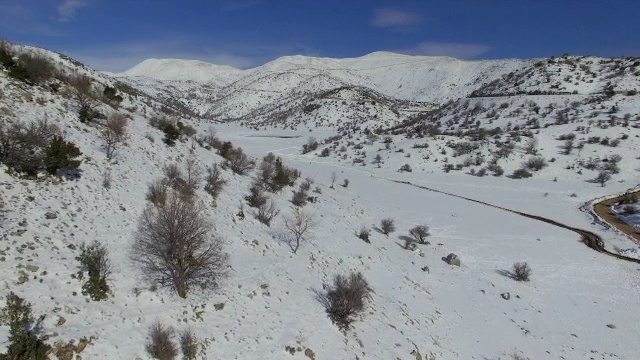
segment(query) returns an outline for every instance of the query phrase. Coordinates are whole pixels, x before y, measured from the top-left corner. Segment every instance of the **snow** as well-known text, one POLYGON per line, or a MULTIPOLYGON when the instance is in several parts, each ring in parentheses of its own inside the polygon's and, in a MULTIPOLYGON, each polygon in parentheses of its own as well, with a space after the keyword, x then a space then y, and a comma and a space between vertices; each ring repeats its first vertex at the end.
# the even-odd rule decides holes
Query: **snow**
MULTIPOLYGON (((637 130, 623 126, 593 127, 588 134, 574 130, 587 121, 540 128, 536 135, 541 156, 558 159, 529 179, 517 180, 500 177, 476 177, 460 172, 442 173, 444 157, 439 151, 452 136, 407 139, 403 134, 394 136, 390 151, 379 140, 369 141, 356 130, 339 144, 362 143, 366 166, 351 163, 357 150, 348 147, 347 158, 300 153, 309 135, 321 139, 338 134, 336 128, 304 124, 286 129, 266 125, 255 131, 235 124, 214 124, 219 136, 259 159, 271 151, 322 188, 317 203, 307 205, 320 224, 295 256, 276 236, 282 229, 282 215, 292 212, 291 187, 271 196, 282 211, 269 229, 255 220, 245 205, 246 220, 235 217, 253 179, 223 171, 227 184, 214 208, 206 192, 198 191, 230 255, 232 272, 217 291, 193 294, 182 300, 168 290, 152 290, 129 257, 130 246, 145 200, 146 185, 161 176, 163 165, 195 156, 203 166, 224 161, 216 153, 183 141, 170 148, 161 143, 161 132, 148 125, 148 119, 159 114, 160 102, 142 97, 126 97, 121 109, 131 115, 130 137, 111 163, 107 161, 98 136, 99 126, 78 123, 74 102, 44 89, 16 84, 0 73, 1 105, 8 119, 35 120, 45 117, 58 124, 83 153, 82 174, 79 180, 59 182, 21 180, 0 169, 0 187, 8 211, 2 234, 4 242, 0 269, 5 275, 1 296, 12 290, 32 303, 35 315, 46 314, 44 326, 50 342, 95 338, 82 354, 85 359, 149 358, 144 349, 148 327, 156 318, 180 330, 190 326, 206 345, 202 357, 222 359, 304 359, 304 353, 287 354, 286 345, 311 349, 319 359, 415 359, 412 350, 441 359, 503 359, 516 352, 532 359, 634 359, 640 351, 640 295, 639 265, 600 254, 585 246, 573 232, 495 208, 393 181, 399 180, 541 216, 600 234, 608 246, 635 251, 639 248, 625 236, 603 228, 579 208, 592 200, 637 186, 637 130), (312 293, 335 275, 353 270, 362 272, 374 290, 371 303, 353 328, 343 335, 330 321, 312 293), (80 270, 73 247, 95 239, 106 245, 116 269, 110 283, 114 294, 106 301, 92 302, 80 294, 82 281, 70 277, 80 270), (596 172, 565 168, 591 156, 606 157, 614 153, 622 155, 620 170, 605 187, 588 181, 596 172), (578 137, 632 135, 615 148, 591 143, 569 155, 559 155, 557 136, 574 131, 578 137), (430 244, 411 252, 401 248, 401 236, 418 223, 430 226, 430 244), (387 237, 373 230, 369 245, 354 235, 362 226, 373 228, 385 217, 395 218, 398 231, 387 237), (518 261, 527 261, 534 271, 530 282, 516 282, 500 273, 518 261), (451 267, 440 259, 452 252, 460 256, 462 267, 451 267), (26 264, 38 266, 28 282, 17 284, 26 264), (106 171, 114 178, 110 190, 101 186, 106 171), (380 169, 370 163, 377 153, 385 159, 380 169), (399 166, 409 163, 414 171, 398 173, 399 166), (334 190, 329 187, 334 170, 339 178, 334 190), (429 142, 428 149, 414 149, 413 144, 429 142), (67 320, 63 326, 55 326, 59 315, 67 320), (57 219, 45 219, 46 212, 56 212, 57 219), (345 177, 351 181, 347 188, 338 185, 345 177), (509 291, 510 301, 500 296, 509 291)), ((476 62, 375 53, 356 60, 288 58, 246 72, 248 76, 221 89, 211 84, 212 96, 233 99, 224 105, 270 101, 277 105, 288 91, 309 91, 305 84, 322 69, 338 68, 321 80, 330 89, 348 78, 402 100, 432 99, 445 88, 452 97, 470 93, 469 80, 482 78, 484 70, 501 74, 528 61, 476 62), (256 92, 274 90, 273 98, 256 92), (407 81, 406 90, 392 88, 407 81), (429 66, 443 73, 430 75, 429 66)), ((508 122, 524 124, 526 115, 512 113, 532 98, 522 96, 507 99, 509 106, 493 124, 504 128, 508 122)), ((186 81, 137 80, 153 94, 180 90, 186 81)), ((509 174, 527 158, 518 146, 515 153, 500 163, 509 174)), ((622 112, 638 113, 638 98, 615 96, 622 112)), ((570 95, 536 98, 541 107, 577 98, 570 95)), ((504 98, 470 99, 470 107, 503 102, 504 98)), ((212 124, 181 118, 204 134, 212 124)), ((453 109, 442 116, 443 123, 457 115, 453 109)), ((3 325, 0 340, 6 345, 8 328, 3 325)), ((485 143, 479 151, 490 155, 494 148, 485 143)), ((349 90, 340 96, 356 99, 359 93, 349 90)), ((98 108, 107 114, 117 111, 103 104, 98 108)), ((334 120, 341 112, 323 109, 334 120)), ((192 83, 190 90, 206 92, 192 83)), ((588 103, 578 108, 586 113, 588 103)))

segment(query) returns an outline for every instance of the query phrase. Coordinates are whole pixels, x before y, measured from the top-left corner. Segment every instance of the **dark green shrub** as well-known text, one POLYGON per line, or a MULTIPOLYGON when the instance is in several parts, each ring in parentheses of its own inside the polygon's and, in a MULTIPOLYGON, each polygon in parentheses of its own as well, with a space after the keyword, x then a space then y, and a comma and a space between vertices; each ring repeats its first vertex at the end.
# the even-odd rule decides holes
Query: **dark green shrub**
POLYGON ((49 345, 45 344, 39 336, 41 329, 41 323, 44 317, 38 319, 34 319, 32 313, 31 305, 23 299, 11 292, 7 297, 6 302, 6 306, 2 310, 0 318, 2 324, 10 326, 9 335, 9 342, 6 352, 0 355, 0 360, 43 360, 47 359, 47 352, 51 349, 49 345))
POLYGON ((78 147, 72 143, 64 140, 62 136, 56 134, 45 151, 44 167, 49 174, 56 174, 58 170, 63 169, 69 169, 69 170, 78 168, 81 163, 81 160, 73 160, 82 155, 78 147))
POLYGON ((532 176, 532 174, 528 171, 525 169, 518 169, 514 171, 510 177, 514 179, 519 179, 528 178, 532 176))
POLYGON ((111 264, 108 255, 107 249, 96 241, 90 245, 83 244, 80 246, 81 254, 75 258, 87 269, 89 278, 82 287, 82 294, 88 296, 95 301, 99 301, 107 298, 110 289, 107 282, 111 273, 111 264))

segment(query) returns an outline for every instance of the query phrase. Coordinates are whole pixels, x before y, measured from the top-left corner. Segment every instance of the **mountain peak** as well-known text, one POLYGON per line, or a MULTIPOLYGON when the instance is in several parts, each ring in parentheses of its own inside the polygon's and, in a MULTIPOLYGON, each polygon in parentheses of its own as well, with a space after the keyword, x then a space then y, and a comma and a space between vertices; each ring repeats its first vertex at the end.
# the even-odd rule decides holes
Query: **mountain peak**
POLYGON ((153 78, 159 80, 177 80, 203 82, 208 82, 213 81, 240 71, 239 69, 226 65, 218 65, 198 60, 170 59, 158 59, 152 58, 144 61, 136 65, 122 74, 124 76, 136 77, 136 76, 153 78))

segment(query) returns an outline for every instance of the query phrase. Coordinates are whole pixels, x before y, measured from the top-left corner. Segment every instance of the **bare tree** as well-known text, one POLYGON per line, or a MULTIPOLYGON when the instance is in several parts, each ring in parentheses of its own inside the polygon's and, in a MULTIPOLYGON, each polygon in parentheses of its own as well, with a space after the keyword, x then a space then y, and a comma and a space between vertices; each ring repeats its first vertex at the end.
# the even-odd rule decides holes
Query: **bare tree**
POLYGON ((333 173, 332 171, 331 178, 331 184, 330 188, 334 189, 335 182, 337 179, 337 175, 335 171, 333 173))
POLYGON ((184 180, 181 189, 181 194, 188 196, 193 196, 201 181, 203 177, 203 172, 202 168, 199 163, 195 157, 189 157, 185 162, 184 180))
POLYGON ((409 232, 412 237, 420 244, 424 244, 426 242, 425 238, 429 236, 429 227, 426 225, 418 225, 414 227, 409 231, 409 232))
POLYGON ((525 149, 526 154, 535 155, 536 155, 538 151, 537 148, 538 142, 536 138, 534 137, 530 137, 526 142, 524 147, 525 149))
POLYGON ((293 214, 284 217, 284 225, 289 235, 284 239, 295 255, 301 243, 309 239, 309 232, 315 228, 317 224, 312 214, 296 207, 293 214))
POLYGON ((380 229, 382 233, 388 236, 388 235, 396 230, 395 223, 394 219, 390 218, 386 218, 381 220, 381 224, 380 229))
POLYGON ((218 237, 212 234, 212 225, 205 215, 204 207, 193 200, 172 192, 163 204, 156 206, 149 206, 141 215, 132 248, 132 260, 138 263, 149 280, 162 286, 174 288, 180 297, 186 297, 188 293, 195 285, 203 289, 217 287, 219 279, 227 273, 228 254, 223 250, 223 241, 218 237))
POLYGON ((611 179, 611 173, 607 171, 604 170, 599 172, 595 179, 595 181, 601 185, 603 188, 605 184, 605 183, 611 179))
POLYGON ((106 121, 105 126, 101 133, 102 139, 104 140, 105 144, 107 159, 111 160, 115 152, 119 146, 127 137, 127 129, 128 121, 125 115, 117 113, 110 116, 106 121))
POLYGON ((73 87, 74 91, 74 95, 76 99, 81 107, 85 107, 92 108, 92 104, 95 97, 93 89, 93 81, 90 76, 82 75, 77 75, 72 77, 68 80, 69 84, 73 87))
POLYGON ((270 227, 271 222, 280 212, 275 203, 270 199, 269 199, 258 207, 257 211, 254 211, 254 216, 262 223, 270 227))

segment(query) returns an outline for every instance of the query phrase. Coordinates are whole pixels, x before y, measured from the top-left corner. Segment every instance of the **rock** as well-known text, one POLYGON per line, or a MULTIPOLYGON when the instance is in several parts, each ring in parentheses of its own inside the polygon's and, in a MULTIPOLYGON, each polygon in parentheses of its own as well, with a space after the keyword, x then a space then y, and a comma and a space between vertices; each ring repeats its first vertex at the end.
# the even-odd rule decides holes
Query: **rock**
POLYGON ((82 338, 79 342, 75 349, 76 353, 80 353, 85 349, 89 342, 86 338, 82 338))
POLYGON ((29 264, 25 266, 25 269, 30 272, 37 272, 39 269, 39 267, 34 265, 29 264))
POLYGON ((53 219, 57 219, 57 214, 53 212, 49 212, 45 213, 45 218, 49 220, 53 219))
POLYGON ((461 266, 461 262, 457 255, 453 253, 451 253, 445 257, 444 257, 441 259, 447 263, 447 264, 455 266, 461 266))
POLYGON ((315 354, 311 349, 307 348, 304 352, 304 355, 310 359, 313 360, 315 360, 315 354))
POLYGON ((502 293, 500 294, 502 298, 506 300, 510 300, 510 293, 508 292, 504 292, 506 293, 502 293))
POLYGON ((63 324, 67 321, 66 320, 64 317, 60 316, 59 316, 57 321, 56 326, 60 326, 65 325, 63 324))
POLYGON ((219 311, 224 309, 225 303, 217 303, 219 304, 214 304, 214 306, 215 310, 219 311))
POLYGON ((616 329, 616 326, 613 324, 608 324, 606 325, 608 328, 615 329, 616 329))
POLYGON ((29 280, 29 275, 25 272, 21 270, 20 272, 19 270, 19 275, 18 284, 22 284, 28 282, 29 280))

